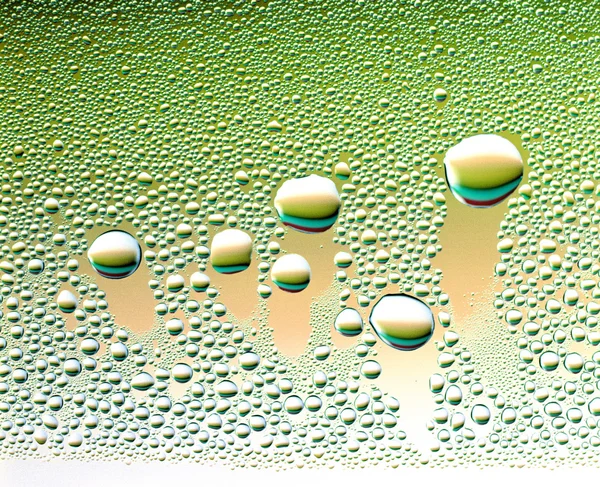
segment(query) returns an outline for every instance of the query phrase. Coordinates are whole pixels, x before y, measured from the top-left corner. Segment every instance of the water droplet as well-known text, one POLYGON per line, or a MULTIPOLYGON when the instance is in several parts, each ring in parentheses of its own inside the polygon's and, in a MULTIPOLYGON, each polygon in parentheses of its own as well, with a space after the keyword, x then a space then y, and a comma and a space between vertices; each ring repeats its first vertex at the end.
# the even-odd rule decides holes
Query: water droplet
POLYGON ((276 195, 274 203, 278 213, 283 223, 297 230, 307 233, 316 233, 325 231, 331 227, 337 219, 341 203, 337 189, 332 181, 321 176, 311 175, 306 177, 289 180, 283 183, 276 195))
POLYGON ((101 276, 112 279, 121 279, 130 276, 136 271, 140 264, 141 260, 141 248, 137 240, 128 233, 120 230, 113 230, 104 233, 96 238, 88 251, 88 258, 92 266, 101 276))
POLYGON ((448 184, 455 197, 463 203, 473 207, 484 208, 496 205, 508 197, 518 186, 523 176, 523 164, 521 156, 516 147, 509 141, 497 135, 489 135, 485 134, 466 138, 448 151, 444 160, 448 184))
POLYGON ((281 289, 288 292, 299 292, 307 288, 311 278, 311 269, 305 258, 297 254, 288 254, 279 258, 274 264, 271 273, 271 278, 276 285, 281 289))
POLYGON ((370 360, 363 363, 361 367, 361 373, 365 378, 370 379, 374 379, 378 378, 382 371, 381 365, 377 362, 373 360, 370 360))
POLYGON ((359 335, 363 330, 363 321, 359 312, 352 308, 346 308, 339 313, 336 318, 334 324, 336 330, 344 336, 350 337, 359 335))
POLYGON ((408 351, 415 350, 423 346, 432 336, 435 324, 433 315, 429 307, 419 300, 411 296, 403 294, 397 294, 383 296, 372 309, 369 320, 377 334, 386 344, 398 350, 408 351))
POLYGON ((68 313, 73 313, 76 309, 78 305, 78 301, 74 294, 67 290, 62 290, 57 298, 57 303, 61 311, 68 313))
POLYGON ((471 410, 471 416, 474 422, 480 425, 484 425, 488 423, 490 419, 491 415, 490 411, 488 407, 482 404, 475 404, 471 410))
POLYGON ((251 262, 252 244, 252 239, 248 234, 240 230, 234 229, 228 229, 216 234, 213 238, 211 249, 211 264, 216 271, 225 274, 231 274, 243 271, 248 268, 251 262))

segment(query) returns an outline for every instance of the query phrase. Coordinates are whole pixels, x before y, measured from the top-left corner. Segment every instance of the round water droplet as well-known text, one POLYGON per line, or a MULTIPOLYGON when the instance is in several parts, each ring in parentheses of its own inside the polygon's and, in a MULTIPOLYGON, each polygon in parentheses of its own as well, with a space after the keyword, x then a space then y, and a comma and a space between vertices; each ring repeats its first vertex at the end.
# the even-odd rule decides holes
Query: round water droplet
POLYGON ((570 306, 575 306, 579 300, 579 296, 578 292, 574 289, 567 289, 564 294, 563 300, 565 304, 569 305, 570 306))
POLYGON ((319 410, 322 406, 322 401, 318 396, 312 395, 306 398, 305 407, 311 412, 315 412, 319 410))
POLYGON ((382 371, 381 365, 377 362, 373 360, 370 360, 363 363, 360 371, 363 376, 368 379, 375 379, 379 377, 382 371))
POLYGON ((121 279, 130 276, 136 271, 140 264, 142 255, 140 246, 136 239, 126 232, 119 230, 113 230, 104 233, 96 238, 88 250, 88 258, 92 266, 101 276, 112 279, 121 279))
POLYGON ((166 284, 167 290, 171 293, 176 293, 180 291, 185 287, 185 281, 182 275, 177 274, 173 274, 175 275, 170 275, 167 279, 166 284))
POLYGON ((217 272, 225 274, 231 274, 243 271, 248 268, 251 262, 252 244, 252 240, 250 236, 241 230, 233 229, 228 229, 216 234, 213 238, 211 249, 211 263, 213 267, 217 272))
POLYGON ((448 387, 445 394, 445 399, 449 404, 454 405, 458 405, 462 400, 463 396, 462 391, 459 386, 453 384, 448 387))
POLYGON ((294 179, 284 182, 277 192, 274 203, 280 218, 285 225, 306 233, 316 233, 326 231, 336 222, 341 203, 339 194, 333 181, 321 176, 311 175, 306 177, 294 179))
POLYGON ((517 412, 514 408, 510 407, 512 408, 507 408, 502 411, 501 420, 506 424, 512 424, 516 421, 517 417, 517 412))
POLYGON ((558 366, 560 362, 560 356, 554 352, 550 351, 544 351, 540 356, 539 360, 540 366, 543 370, 548 371, 554 371, 558 366))
POLYGON ((344 424, 349 425, 353 423, 356 419, 357 415, 355 411, 351 408, 344 408, 339 416, 344 424))
POLYGON ((145 372, 141 372, 134 376, 131 382, 131 386, 136 390, 145 391, 149 389, 154 385, 155 381, 153 377, 149 373, 145 372))
POLYGON ((325 345, 317 346, 314 350, 314 356, 317 360, 321 361, 325 360, 329 357, 331 353, 331 349, 330 347, 325 345))
POLYGON ((86 355, 93 355, 97 353, 100 348, 98 341, 93 338, 87 338, 82 341, 80 347, 81 351, 86 355))
POLYGON ((57 303, 60 310, 66 313, 72 313, 76 310, 78 303, 77 299, 74 294, 67 290, 62 290, 57 298, 57 303))
POLYGON ((285 401, 284 406, 286 410, 289 414, 295 415, 300 413, 304 407, 304 404, 301 398, 295 395, 293 395, 288 397, 285 401))
POLYGON ((352 263, 353 260, 352 255, 346 252, 339 252, 334 256, 334 261, 337 266, 341 268, 345 268, 349 267, 352 263))
POLYGON ((411 296, 403 294, 394 294, 382 297, 374 306, 369 317, 369 321, 380 338, 388 345, 398 350, 408 351, 415 350, 423 346, 432 336, 435 324, 433 315, 429 307, 419 300, 411 296))
POLYGON ((28 264, 28 269, 30 273, 36 275, 41 273, 44 271, 45 267, 44 261, 40 259, 32 259, 28 264))
POLYGON ((442 88, 438 88, 434 90, 434 92, 433 97, 435 101, 440 103, 446 100, 447 96, 447 91, 442 88))
POLYGON ((82 445, 83 443, 83 437, 81 433, 77 431, 75 431, 70 434, 67 438, 67 443, 72 447, 76 448, 82 445))
POLYGON ((81 363, 76 358, 70 358, 65 361, 64 366, 64 370, 65 374, 71 377, 75 377, 81 373, 82 369, 81 363))
POLYGON ((173 318, 167 322, 165 326, 169 334, 173 336, 176 336, 182 333, 184 329, 184 324, 180 319, 176 318, 173 318))
POLYGON ((480 425, 484 425, 488 423, 490 419, 491 415, 490 411, 488 407, 482 404, 477 404, 472 407, 471 412, 471 416, 474 422, 480 425))
POLYGON ((122 361, 126 359, 128 355, 128 349, 126 345, 120 342, 115 342, 110 347, 110 352, 114 360, 118 361, 122 361))
POLYGON ((594 416, 600 416, 600 398, 596 397, 591 400, 588 404, 588 409, 590 413, 594 416))
POLYGON ((202 292, 207 290, 210 284, 210 278, 206 274, 199 272, 194 272, 190 278, 190 283, 193 289, 198 292, 202 292))
POLYGON ((173 367, 172 372, 172 376, 175 381, 179 383, 186 383, 190 381, 193 375, 193 371, 191 367, 187 364, 183 363, 178 363, 173 367))
POLYGON ((273 266, 271 273, 271 280, 281 289, 288 292, 299 292, 307 288, 311 278, 311 270, 309 265, 305 258, 297 254, 288 254, 279 258, 273 266))
POLYGON ((447 182, 454 196, 461 202, 470 206, 481 208, 491 207, 506 199, 518 186, 523 176, 523 162, 520 154, 516 147, 508 140, 493 134, 484 134, 466 138, 455 146, 449 149, 444 160, 447 182))
POLYGON ((334 169, 335 174, 338 179, 342 180, 346 180, 350 177, 351 173, 350 167, 349 167, 347 163, 343 162, 338 162, 340 163, 337 163, 334 169))
POLYGON ((223 398, 227 398, 235 396, 238 392, 238 388, 234 382, 228 380, 224 380, 218 384, 215 388, 216 392, 223 398))
POLYGON ((39 444, 42 445, 46 443, 48 439, 48 433, 42 428, 36 428, 33 435, 34 440, 39 444))
POLYGON ((584 358, 579 354, 574 352, 566 355, 564 360, 564 364, 565 368, 571 372, 571 373, 576 374, 580 373, 583 368, 584 364, 584 358))
POLYGON ((251 352, 243 353, 239 358, 239 362, 241 367, 245 370, 253 370, 259 365, 260 361, 260 357, 255 353, 251 352))
POLYGON ((259 284, 258 288, 257 286, 257 291, 260 297, 264 299, 268 299, 271 295, 272 291, 271 287, 265 284, 259 284))
POLYGON ((445 380, 443 376, 439 374, 433 374, 430 378, 429 383, 431 392, 436 393, 437 393, 441 392, 445 384, 445 380))
POLYGON ((44 203, 44 208, 48 213, 53 214, 58 212, 60 208, 60 204, 56 199, 52 198, 48 198, 44 203))
POLYGON ((363 321, 361 316, 358 311, 352 308, 346 308, 339 313, 335 319, 334 326, 337 331, 344 336, 350 337, 359 335, 363 330, 363 321))

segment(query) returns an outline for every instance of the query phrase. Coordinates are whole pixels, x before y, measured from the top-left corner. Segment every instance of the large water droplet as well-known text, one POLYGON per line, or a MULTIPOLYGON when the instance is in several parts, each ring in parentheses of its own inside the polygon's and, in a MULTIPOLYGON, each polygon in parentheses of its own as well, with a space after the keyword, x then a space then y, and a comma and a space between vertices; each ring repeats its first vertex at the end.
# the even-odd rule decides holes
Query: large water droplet
POLYGON ((333 225, 337 218, 341 203, 337 189, 334 183, 330 180, 321 176, 311 175, 306 177, 286 181, 277 192, 274 203, 278 213, 283 223, 297 230, 307 233, 316 233, 325 231, 333 225))
POLYGON ((290 292, 298 292, 307 288, 311 278, 311 270, 309 265, 305 258, 297 254, 288 254, 279 258, 273 266, 271 273, 271 278, 276 285, 282 290, 290 292))
POLYGON ((137 269, 141 261, 141 248, 137 240, 128 233, 120 230, 112 230, 97 237, 88 250, 88 257, 92 266, 98 273, 104 277, 112 279, 119 279, 127 277, 133 274, 137 269))
POLYGON ((383 296, 374 306, 369 317, 369 321, 380 338, 387 344, 395 349, 408 351, 420 348, 431 338, 434 328, 434 317, 429 307, 419 300, 411 296, 403 294, 383 296))
POLYGON ((227 229, 215 235, 213 238, 211 250, 211 262, 214 269, 218 272, 225 274, 231 274, 243 271, 249 267, 251 261, 252 243, 251 237, 243 231, 235 229, 227 229))
POLYGON ((474 207, 484 208, 496 205, 508 197, 518 186, 523 176, 523 164, 521 156, 516 147, 509 141, 497 135, 482 134, 467 138, 455 146, 449 149, 444 160, 448 184, 454 195, 461 202, 474 207))

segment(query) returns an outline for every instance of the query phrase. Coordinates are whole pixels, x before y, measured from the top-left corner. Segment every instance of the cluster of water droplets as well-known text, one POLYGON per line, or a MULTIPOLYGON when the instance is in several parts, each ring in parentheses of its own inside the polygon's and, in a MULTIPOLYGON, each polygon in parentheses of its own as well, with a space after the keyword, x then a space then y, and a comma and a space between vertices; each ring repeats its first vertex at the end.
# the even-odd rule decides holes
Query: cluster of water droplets
MULTIPOLYGON (((0 14, 8 20, 0 34, 0 150, 2 154, 0 217, 0 457, 63 456, 230 463, 234 466, 437 465, 504 462, 514 465, 591 461, 599 445, 598 343, 598 246, 596 62, 592 48, 598 38, 585 34, 597 24, 589 7, 558 2, 459 2, 443 9, 419 0, 389 4, 358 2, 239 2, 231 6, 167 2, 54 2, 52 16, 40 3, 0 6, 0 14), (507 212, 498 232, 497 296, 478 342, 467 348, 451 322, 450 294, 434 261, 442 249, 439 234, 448 216, 447 196, 484 211, 507 200, 507 212), (429 346, 438 350, 437 371, 431 378, 430 445, 414 444, 400 425, 400 402, 376 382, 382 374, 411 374, 383 368, 377 357, 382 346, 404 355, 429 346), (310 337, 303 355, 292 358, 280 352, 266 319, 273 293, 310 293, 315 275, 331 275, 331 289, 314 298, 310 337), (257 313, 243 320, 230 313, 217 284, 256 271, 256 294, 237 299, 257 299, 257 313), (307 234, 307 246, 299 253, 286 249, 292 231, 307 234), (331 236, 326 261, 309 242, 321 233, 331 236), (126 321, 115 317, 115 300, 134 311, 126 321), (134 314, 153 306, 152 319, 143 326, 134 314), (336 334, 350 345, 335 346, 336 334), (445 330, 430 344, 436 328, 445 330)), ((464 269, 464 273, 488 273, 487 269, 464 269)))

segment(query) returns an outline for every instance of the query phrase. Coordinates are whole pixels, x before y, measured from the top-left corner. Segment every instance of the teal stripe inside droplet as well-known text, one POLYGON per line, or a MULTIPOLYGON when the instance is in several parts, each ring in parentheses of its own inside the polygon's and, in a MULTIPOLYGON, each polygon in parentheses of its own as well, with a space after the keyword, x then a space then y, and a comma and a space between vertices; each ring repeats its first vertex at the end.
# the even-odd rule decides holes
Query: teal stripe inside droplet
POLYGON ((244 265, 223 266, 219 266, 213 265, 213 267, 217 272, 222 273, 233 273, 240 272, 248 268, 250 266, 246 264, 246 265, 242 264, 244 265))
POLYGON ((520 183, 522 179, 522 175, 520 177, 499 187, 487 189, 477 189, 459 185, 452 184, 450 188, 462 197, 469 200, 478 201, 491 201, 511 193, 520 183))
POLYGON ((298 291, 305 289, 308 286, 309 282, 298 284, 292 284, 284 283, 280 281, 276 280, 272 281, 279 287, 284 289, 298 291))
POLYGON ((332 216, 327 218, 317 219, 311 219, 296 217, 284 214, 280 214, 281 220, 286 224, 294 226, 301 227, 309 229, 317 229, 321 228, 330 227, 336 222, 338 215, 337 213, 332 216))
POLYGON ((412 339, 405 339, 395 336, 387 335, 389 334, 378 333, 381 339, 389 345, 395 348, 400 349, 412 349, 417 348, 421 346, 427 342, 431 338, 431 333, 425 336, 412 339))
POLYGON ((344 336, 351 337, 353 337, 361 334, 362 330, 362 327, 353 329, 348 328, 336 327, 337 331, 344 336))
POLYGON ((137 269, 138 264, 136 263, 126 266, 120 266, 118 267, 102 265, 95 262, 92 262, 93 267, 99 272, 103 274, 112 275, 128 274, 131 273, 137 269))

